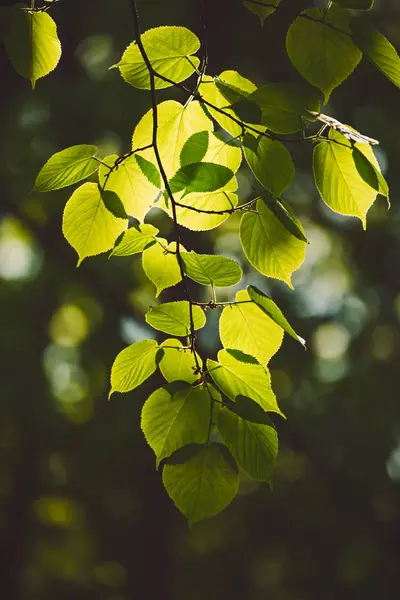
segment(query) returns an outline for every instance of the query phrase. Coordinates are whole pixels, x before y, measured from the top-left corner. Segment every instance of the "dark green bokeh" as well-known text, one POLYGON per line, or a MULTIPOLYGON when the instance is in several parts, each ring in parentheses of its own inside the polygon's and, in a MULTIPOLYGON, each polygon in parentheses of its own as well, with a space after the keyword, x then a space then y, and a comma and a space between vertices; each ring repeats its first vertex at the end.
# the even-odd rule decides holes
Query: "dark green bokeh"
MULTIPOLYGON (((130 394, 107 400, 109 371, 114 357, 126 344, 153 334, 145 327, 143 314, 154 301, 154 287, 146 280, 138 258, 89 258, 76 270, 76 255, 61 235, 61 217, 69 190, 41 195, 30 191, 39 168, 53 152, 79 143, 98 144, 103 154, 128 151, 134 126, 149 107, 149 94, 127 86, 115 70, 108 71, 133 37, 129 2, 61 1, 53 9, 64 51, 56 71, 38 82, 34 93, 14 72, 1 48, 1 130, 2 138, 0 224, 0 370, 1 374, 0 431, 0 595, 7 600, 92 600, 125 600, 142 599, 190 600, 232 598, 287 600, 391 600, 398 597, 400 564, 400 333, 400 215, 398 207, 400 146, 399 91, 365 61, 335 93, 326 112, 381 142, 378 153, 391 189, 392 210, 388 213, 381 197, 369 213, 367 233, 357 220, 333 216, 318 198, 312 179, 310 150, 294 143, 290 148, 298 173, 285 198, 302 221, 311 243, 306 263, 294 277, 295 292, 279 283, 270 283, 247 268, 245 281, 271 293, 297 331, 309 341, 307 352, 286 335, 284 346, 271 363, 273 385, 288 422, 278 422, 281 447, 273 490, 242 478, 240 495, 223 514, 190 530, 165 493, 153 457, 140 430, 141 403, 159 383, 156 377, 130 394)), ((205 0, 209 34, 210 74, 234 68, 257 84, 298 78, 285 53, 284 38, 289 22, 312 2, 282 0, 283 11, 266 19, 264 29, 239 0, 205 0)), ((198 0, 144 1, 139 2, 143 30, 156 25, 183 24, 202 35, 198 0)), ((244 261, 238 244, 237 219, 232 216, 220 230, 206 234, 185 233, 185 247, 202 252, 216 250, 244 261)), ((397 0, 381 0, 369 16, 397 47, 400 43, 400 13, 397 0)), ((200 336, 201 350, 214 358, 218 346, 217 315, 211 311, 206 333, 200 336)), ((162 235, 171 239, 171 221, 155 212, 148 219, 159 227, 162 235)), ((244 199, 255 183, 244 170, 240 185, 244 199)), ((179 298, 182 290, 173 288, 162 295, 166 301, 179 298)), ((185 100, 179 93, 165 90, 158 97, 185 100)))

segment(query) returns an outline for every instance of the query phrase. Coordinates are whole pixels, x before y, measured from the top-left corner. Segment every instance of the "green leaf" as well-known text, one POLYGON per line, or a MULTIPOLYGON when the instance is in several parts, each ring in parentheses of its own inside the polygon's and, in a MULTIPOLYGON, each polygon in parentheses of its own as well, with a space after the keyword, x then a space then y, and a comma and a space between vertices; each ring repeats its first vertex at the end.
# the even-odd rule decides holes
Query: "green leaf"
POLYGON ((291 276, 294 271, 301 266, 305 257, 306 243, 300 240, 289 232, 266 205, 263 200, 259 200, 256 205, 257 213, 250 212, 243 215, 240 227, 240 237, 244 252, 250 263, 264 275, 282 280, 292 287, 291 276))
POLYGON ((229 399, 225 399, 224 402, 227 408, 241 418, 254 423, 265 424, 271 425, 271 420, 268 413, 258 404, 251 399, 245 396, 237 395, 234 402, 229 399))
MULTIPOLYGON (((157 330, 165 332, 165 333, 182 337, 190 335, 190 319, 189 302, 185 301, 178 301, 163 304, 148 311, 145 317, 147 323, 157 330)), ((204 327, 206 320, 204 312, 199 306, 193 306, 193 317, 195 330, 204 327)))
MULTIPOLYGON (((173 100, 169 100, 158 104, 157 109, 158 122, 157 135, 157 144, 164 169, 168 178, 172 177, 180 167, 180 155, 185 144, 192 134, 202 131, 211 131, 213 127, 212 121, 205 113, 199 102, 193 101, 185 106, 173 100)), ((144 147, 152 143, 153 121, 153 114, 151 109, 142 118, 135 129, 132 140, 132 149, 144 147)), ((153 148, 138 153, 153 164, 157 164, 153 148)))
POLYGON ((58 63, 61 55, 61 45, 57 35, 57 26, 47 12, 31 12, 19 6, 15 6, 12 11, 5 40, 5 48, 13 66, 19 75, 30 80, 33 90, 37 80, 54 70, 58 63))
POLYGON ((144 158, 138 154, 136 154, 135 157, 140 169, 150 183, 154 186, 159 189, 162 187, 162 183, 160 174, 157 168, 149 161, 144 158))
POLYGON ((170 181, 170 188, 173 193, 185 190, 185 195, 192 192, 203 193, 216 191, 224 187, 232 178, 234 174, 231 170, 224 166, 212 163, 202 162, 188 164, 180 168, 179 170, 170 181))
POLYGON ((134 155, 127 158, 114 170, 110 173, 109 167, 113 167, 119 155, 111 155, 103 159, 103 164, 99 168, 99 183, 102 188, 115 192, 120 199, 127 214, 136 218, 140 221, 142 221, 152 205, 159 191, 148 179, 143 172, 134 155))
MULTIPOLYGON (((376 198, 377 192, 360 174, 355 161, 351 142, 337 131, 331 129, 329 133, 329 141, 320 143, 315 147, 313 157, 313 166, 316 186, 324 202, 334 211, 341 214, 361 218, 364 230, 366 226, 366 214, 376 198)), ((363 145, 358 145, 360 152, 363 145)))
POLYGON ((250 285, 247 289, 249 296, 253 302, 257 304, 261 309, 264 312, 278 325, 287 333, 297 341, 301 343, 305 347, 306 343, 304 339, 297 334, 291 326, 279 308, 273 300, 267 296, 255 286, 250 285))
POLYGON ((94 158, 98 150, 96 146, 88 145, 76 145, 56 153, 47 161, 40 171, 36 179, 34 187, 34 191, 45 192, 60 189, 66 187, 82 180, 88 177, 98 169, 99 163, 94 158))
POLYGON ((147 442, 153 450, 157 459, 157 468, 162 460, 172 455, 177 450, 192 443, 203 444, 207 442, 209 428, 211 404, 210 396, 204 388, 197 388, 179 381, 168 384, 157 390, 150 396, 143 406, 141 422, 141 426, 147 442))
POLYGON ((255 14, 260 17, 261 23, 263 25, 265 18, 271 14, 275 12, 276 8, 279 4, 281 0, 264 0, 253 2, 250 0, 245 0, 244 4, 249 10, 255 14), (265 6, 263 7, 263 3, 265 6))
POLYGON ((385 76, 398 87, 400 87, 400 58, 395 48, 384 35, 375 29, 369 24, 363 21, 353 20, 351 25, 353 33, 354 40, 359 47, 385 76))
MULTIPOLYGON (((238 196, 230 190, 237 190, 237 179, 233 178, 224 189, 209 193, 201 194, 190 194, 185 196, 183 204, 188 208, 177 206, 176 208, 178 223, 186 227, 191 230, 198 231, 209 230, 217 227, 229 217, 229 212, 221 214, 213 214, 213 210, 217 213, 220 211, 229 211, 238 205, 238 196), (210 214, 192 211, 191 207, 200 210, 211 211, 210 214)), ((171 210, 166 207, 163 198, 159 205, 170 214, 171 210)), ((179 201, 182 199, 175 195, 175 200, 179 201)))
POLYGON ((174 286, 182 280, 181 273, 176 253, 176 243, 171 241, 170 245, 164 238, 157 238, 158 243, 149 247, 143 251, 142 259, 143 263, 143 268, 147 276, 154 284, 157 290, 156 297, 165 289, 174 286))
MULTIPOLYGON (((196 35, 185 27, 169 26, 163 26, 148 30, 141 37, 144 48, 154 70, 159 74, 177 83, 182 82, 193 74, 199 65, 200 61, 197 57, 193 56, 200 48, 200 42, 196 35)), ((125 51, 118 65, 123 79, 135 88, 144 89, 150 89, 150 77, 148 69, 143 59, 139 48, 136 42, 132 42, 125 51)), ((166 88, 173 85, 157 77, 154 84, 157 89, 166 88)))
POLYGON ((105 252, 113 247, 116 239, 127 227, 129 221, 116 217, 105 208, 99 186, 94 183, 84 183, 71 196, 64 209, 62 231, 67 240, 79 255, 78 266, 84 258, 105 252))
MULTIPOLYGON (((231 115, 237 119, 238 117, 230 107, 230 103, 217 87, 215 79, 209 76, 204 76, 199 87, 199 92, 203 98, 217 108, 225 110, 224 112, 231 115)), ((245 78, 235 71, 225 71, 219 75, 218 80, 242 92, 245 97, 255 91, 256 87, 252 82, 245 78)), ((206 108, 219 125, 234 137, 240 136, 243 128, 229 117, 210 107, 206 108)))
POLYGON ((217 287, 225 287, 233 285, 239 282, 242 276, 242 271, 239 265, 233 260, 224 256, 208 255, 201 255, 191 252, 182 254, 182 258, 185 266, 186 275, 198 283, 204 285, 213 285, 217 287))
POLYGON ((209 142, 207 151, 204 158, 204 162, 212 163, 226 167, 235 173, 238 171, 242 161, 242 149, 232 140, 225 140, 220 133, 209 133, 209 142))
POLYGON ((223 447, 219 444, 212 443, 202 449, 193 457, 183 464, 165 465, 163 471, 163 483, 168 494, 178 508, 188 520, 190 525, 215 515, 222 511, 233 499, 236 495, 238 490, 238 472, 232 465, 232 460, 228 461, 223 447))
POLYGON ((237 304, 226 306, 223 310, 220 318, 219 327, 219 331, 222 344, 226 348, 230 348, 237 349, 256 358, 260 364, 266 365, 272 357, 279 349, 282 343, 283 337, 283 332, 281 327, 268 315, 258 306, 252 302, 250 296, 245 290, 237 292, 235 300, 237 304))
POLYGON ((260 124, 261 122, 261 109, 257 104, 249 100, 248 99, 248 93, 229 85, 216 77, 215 82, 216 87, 227 100, 234 113, 239 119, 245 123, 260 124))
POLYGON ((374 0, 334 0, 335 3, 345 8, 360 10, 367 10, 371 9, 374 3, 374 0))
POLYGON ((309 243, 300 223, 289 206, 285 203, 272 196, 264 196, 263 200, 267 207, 272 211, 274 215, 287 230, 298 239, 304 242, 309 243))
POLYGON ((387 198, 390 207, 389 196, 389 188, 387 183, 381 172, 380 167, 372 148, 369 144, 355 144, 353 148, 353 156, 357 169, 364 180, 368 183, 378 192, 387 198), (364 162, 360 161, 359 152, 364 156, 364 162), (365 159, 369 163, 366 168, 365 159))
POLYGON ((247 421, 231 412, 224 407, 219 413, 218 426, 223 441, 227 446, 237 462, 250 477, 256 480, 270 483, 271 481, 278 449, 278 438, 275 429, 270 425, 265 425, 247 421))
POLYGON ((281 134, 287 134, 296 132, 303 129, 303 122, 302 117, 310 118, 308 111, 320 113, 320 94, 317 89, 302 83, 273 83, 261 87, 248 98, 259 105, 262 111, 262 123, 269 129, 274 132, 281 134))
MULTIPOLYGON (((199 378, 199 374, 195 374, 196 364, 193 354, 189 348, 184 348, 180 340, 172 338, 164 341, 161 346, 163 350, 163 355, 160 361, 159 366, 161 373, 168 382, 179 381, 184 381, 189 383, 193 383, 199 378)), ((199 365, 203 365, 199 356, 197 356, 199 365)))
POLYGON ((246 160, 250 168, 257 179, 264 187, 275 195, 280 196, 285 189, 290 186, 295 173, 295 169, 289 151, 279 141, 275 141, 261 135, 258 139, 246 133, 243 140, 244 152, 246 160))
POLYGON ((112 366, 111 373, 111 388, 109 398, 115 391, 123 393, 130 391, 136 388, 153 374, 157 367, 157 354, 159 351, 159 347, 156 341, 152 340, 143 340, 129 346, 120 352, 117 356, 112 366))
POLYGON ((207 367, 210 374, 220 391, 233 401, 239 396, 245 396, 250 398, 262 407, 265 411, 277 413, 284 417, 277 404, 275 395, 272 390, 269 371, 265 369, 255 361, 252 363, 243 361, 238 359, 238 354, 234 355, 226 350, 221 350, 218 354, 218 362, 207 360, 207 367))
POLYGON ((151 225, 147 224, 141 224, 138 228, 132 227, 122 234, 123 236, 117 245, 113 249, 110 256, 130 256, 141 252, 148 246, 155 243, 155 237, 158 232, 158 229, 151 225))
POLYGON ((199 131, 201 132, 194 133, 185 143, 180 154, 180 161, 181 167, 185 166, 192 163, 196 163, 202 160, 207 152, 209 141, 209 135, 208 131, 199 131))
POLYGON ((323 9, 313 8, 305 10, 290 26, 287 35, 286 44, 289 57, 295 67, 306 80, 323 91, 327 101, 333 89, 342 83, 353 71, 361 60, 362 54, 351 38, 351 31, 349 25, 351 17, 351 13, 333 4, 324 17, 323 9))
POLYGON ((114 192, 109 190, 102 190, 101 195, 104 205, 107 209, 109 211, 116 217, 121 218, 128 219, 128 216, 126 212, 123 204, 121 200, 118 195, 114 192))

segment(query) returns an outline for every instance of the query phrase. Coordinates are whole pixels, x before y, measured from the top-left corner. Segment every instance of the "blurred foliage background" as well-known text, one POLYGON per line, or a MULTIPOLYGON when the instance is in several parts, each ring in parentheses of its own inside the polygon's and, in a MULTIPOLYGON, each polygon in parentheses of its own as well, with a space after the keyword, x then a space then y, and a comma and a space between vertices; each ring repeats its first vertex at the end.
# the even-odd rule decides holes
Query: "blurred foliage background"
MULTIPOLYGON (((305 265, 294 276, 295 291, 266 280, 247 267, 238 242, 236 215, 210 234, 185 233, 186 247, 201 251, 215 251, 237 258, 247 270, 244 284, 254 283, 273 296, 308 343, 307 352, 289 338, 271 364, 273 386, 289 422, 279 424, 281 446, 273 490, 242 478, 239 498, 220 516, 189 529, 165 493, 153 457, 140 430, 140 405, 159 382, 156 377, 136 391, 107 401, 109 370, 115 356, 125 345, 155 334, 145 326, 143 314, 154 301, 154 288, 145 278, 139 258, 89 258, 76 270, 76 255, 61 235, 61 217, 69 190, 40 195, 30 191, 38 170, 52 153, 78 143, 96 143, 104 155, 128 150, 134 126, 149 107, 149 94, 126 86, 116 70, 109 71, 133 37, 129 2, 61 1, 52 10, 63 46, 63 56, 55 72, 38 82, 35 92, 13 70, 1 47, 0 336, 1 399, 0 404, 0 595, 6 600, 132 600, 136 599, 195 600, 229 598, 288 600, 398 599, 400 586, 400 268, 400 173, 400 93, 365 60, 335 93, 325 112, 381 141, 376 153, 391 187, 392 208, 389 214, 382 199, 369 211, 367 233, 357 221, 332 214, 319 199, 312 180, 311 149, 292 144, 291 149, 298 171, 286 198, 303 221, 310 241, 305 265)), ((285 52, 284 38, 289 22, 313 1, 282 0, 282 11, 268 18, 263 28, 239 0, 205 0, 209 34, 210 74, 234 68, 257 84, 297 78, 285 52)), ((142 30, 161 24, 183 24, 202 35, 198 0, 140 0, 142 30)), ((400 48, 400 9, 397 0, 378 0, 369 18, 400 48)), ((214 357, 219 346, 216 311, 200 337, 202 351, 214 357)), ((157 210, 148 217, 167 237, 172 223, 157 210)), ((243 199, 252 193, 250 174, 244 169, 239 177, 243 199)), ((171 97, 185 101, 178 91, 161 91, 159 100, 171 97)), ((164 298, 177 298, 180 289, 165 292, 164 298)), ((221 291, 220 299, 230 298, 236 290, 221 291)))

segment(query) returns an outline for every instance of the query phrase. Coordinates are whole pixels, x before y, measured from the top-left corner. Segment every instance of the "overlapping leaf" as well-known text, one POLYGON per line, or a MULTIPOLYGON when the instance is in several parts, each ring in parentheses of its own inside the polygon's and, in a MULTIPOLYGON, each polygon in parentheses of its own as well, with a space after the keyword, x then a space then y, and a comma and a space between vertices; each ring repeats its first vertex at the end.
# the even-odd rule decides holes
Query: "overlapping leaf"
POLYGON ((306 242, 299 239, 288 230, 266 205, 263 200, 259 200, 256 204, 257 212, 248 213, 243 215, 240 227, 240 237, 244 252, 250 263, 264 275, 282 280, 292 287, 291 278, 293 272, 300 267, 305 258, 306 242))
POLYGON ((204 285, 212 285, 216 287, 224 287, 234 285, 239 282, 242 276, 242 271, 239 265, 232 259, 226 257, 213 255, 197 254, 193 251, 182 255, 186 273, 189 277, 198 283, 204 285))
POLYGON ((127 219, 117 218, 105 207, 99 186, 94 183, 85 183, 74 192, 68 201, 64 209, 62 229, 65 237, 78 254, 79 258, 78 265, 87 257, 99 254, 111 249, 119 235, 127 228, 128 223, 127 219))
POLYGON ((222 511, 233 499, 236 495, 238 490, 238 473, 232 461, 227 456, 227 450, 220 444, 212 443, 199 449, 198 453, 182 464, 168 464, 163 467, 163 483, 167 492, 177 507, 188 519, 190 525, 215 515, 222 511))
MULTIPOLYGON (((158 238, 156 244, 152 245, 143 251, 142 259, 144 271, 148 277, 154 284, 157 290, 156 297, 165 289, 173 286, 180 282, 182 278, 179 264, 177 259, 175 242, 168 243, 165 239, 158 238)), ((179 251, 182 252, 182 246, 179 251)))
POLYGON ((245 157, 248 164, 253 173, 258 180, 264 187, 275 195, 280 196, 285 189, 290 186, 295 173, 294 165, 289 152, 279 141, 272 140, 264 136, 260 136, 257 140, 254 136, 248 134, 244 136, 243 144, 245 157))
POLYGON ((113 249, 110 256, 128 256, 140 253, 151 244, 155 244, 155 237, 159 230, 150 224, 141 224, 138 228, 132 227, 125 232, 117 245, 113 249))
POLYGON ((247 292, 243 290, 237 293, 235 300, 237 304, 233 304, 225 307, 222 312, 219 325, 219 330, 221 341, 224 347, 236 349, 253 356, 263 365, 266 365, 271 358, 279 349, 282 343, 283 337, 283 331, 281 327, 257 305, 252 300, 247 292))
POLYGON ((400 58, 395 48, 384 35, 363 21, 358 21, 354 20, 351 25, 355 42, 359 47, 385 76, 398 87, 400 87, 400 58))
POLYGON ((289 56, 294 66, 306 80, 323 91, 327 99, 334 88, 341 84, 353 71, 361 60, 362 54, 351 38, 351 32, 350 25, 351 13, 333 4, 324 17, 322 9, 312 8, 305 10, 292 24, 288 30, 286 43, 289 56))
MULTIPOLYGON (((159 365, 160 370, 167 382, 180 381, 184 381, 189 383, 193 383, 199 378, 199 374, 195 372, 197 366, 191 349, 183 346, 180 340, 172 338, 164 341, 161 345, 163 352, 159 365)), ((202 362, 199 356, 196 357, 200 366, 202 362)))
MULTIPOLYGON (((189 335, 191 327, 190 318, 190 307, 189 302, 185 301, 171 302, 165 303, 148 311, 145 318, 148 324, 154 328, 165 333, 181 337, 189 335)), ((199 306, 193 306, 193 317, 195 330, 202 328, 205 324, 206 320, 204 312, 199 306)))

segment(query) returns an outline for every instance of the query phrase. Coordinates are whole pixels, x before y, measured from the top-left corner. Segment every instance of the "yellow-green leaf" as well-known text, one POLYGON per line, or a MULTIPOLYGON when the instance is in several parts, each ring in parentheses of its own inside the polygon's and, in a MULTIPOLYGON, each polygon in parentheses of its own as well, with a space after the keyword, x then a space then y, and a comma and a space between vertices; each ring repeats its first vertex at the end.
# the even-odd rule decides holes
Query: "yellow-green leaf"
POLYGON ((138 228, 132 227, 125 232, 124 233, 121 239, 111 252, 110 256, 130 256, 141 252, 152 243, 155 243, 155 237, 159 230, 150 224, 141 224, 138 228))
POLYGON ((354 20, 352 23, 353 36, 356 43, 359 47, 382 73, 393 83, 400 88, 400 58, 396 49, 383 34, 376 30, 369 24, 363 21, 354 20))
POLYGON ((58 64, 61 54, 61 45, 57 35, 57 28, 55 23, 47 12, 33 12, 19 6, 13 8, 5 38, 5 44, 6 50, 15 70, 23 77, 29 79, 33 89, 37 80, 51 72, 58 64))
MULTIPOLYGON (((157 238, 157 243, 147 248, 143 251, 142 258, 143 268, 146 274, 156 287, 157 292, 156 297, 165 289, 174 286, 182 280, 181 273, 176 253, 176 243, 172 241, 169 245, 166 239, 161 238, 157 238)), ((182 253, 182 246, 180 250, 182 253)))
POLYGON ((261 136, 257 139, 251 135, 247 134, 244 138, 243 142, 245 157, 248 164, 253 173, 258 180, 264 187, 275 195, 280 196, 285 189, 290 186, 295 173, 295 170, 291 156, 286 147, 278 141, 261 136))
POLYGON ((306 242, 293 235, 281 222, 267 206, 263 200, 258 200, 256 207, 257 213, 250 212, 243 215, 240 227, 240 238, 245 255, 251 264, 264 275, 282 280, 292 287, 291 278, 293 272, 300 267, 305 258, 306 242))
POLYGON ((113 364, 111 371, 111 388, 109 396, 116 391, 121 393, 131 391, 137 387, 153 374, 157 367, 157 362, 156 360, 159 349, 157 342, 153 340, 143 340, 127 347, 118 354, 113 364))
POLYGON ((283 337, 283 329, 279 326, 260 308, 252 301, 247 291, 244 290, 237 292, 235 300, 236 304, 226 306, 223 310, 220 318, 219 329, 221 341, 225 348, 230 348, 239 350, 247 354, 254 356, 262 365, 266 365, 272 357, 279 349, 282 343, 283 337))
POLYGON ((97 153, 97 147, 92 145, 75 145, 52 155, 42 168, 37 176, 34 187, 34 191, 45 192, 60 189, 73 184, 86 178, 96 171, 99 167, 99 162, 94 159, 97 153))
MULTIPOLYGON (((148 30, 140 37, 153 69, 161 75, 177 83, 182 82, 194 73, 200 62, 197 56, 192 56, 200 49, 200 42, 196 35, 185 27, 171 26, 163 26, 148 30)), ((118 65, 122 76, 126 82, 136 88, 143 89, 150 89, 150 78, 148 69, 143 59, 139 48, 136 42, 132 42, 125 51, 118 65)), ((155 87, 159 89, 169 87, 173 85, 157 77, 155 77, 155 87)))
POLYGON ((111 155, 102 160, 105 165, 100 165, 99 172, 99 180, 100 184, 106 190, 114 191, 120 199, 127 214, 136 218, 142 222, 157 196, 159 190, 150 182, 141 169, 134 155, 131 156, 118 165, 118 168, 110 172, 106 165, 110 167, 114 165, 118 155, 111 155))
MULTIPOLYGON (((195 374, 196 364, 192 351, 188 348, 183 346, 179 339, 171 338, 164 341, 161 345, 163 351, 163 355, 160 361, 159 366, 161 373, 168 382, 179 381, 184 381, 189 383, 193 383, 199 378, 199 374, 195 374)), ((197 356, 198 364, 202 366, 202 362, 199 356, 197 356)))
MULTIPOLYGON (((153 327, 153 328, 171 335, 175 335, 181 337, 188 337, 191 328, 190 313, 190 306, 188 301, 178 301, 161 304, 159 307, 152 308, 145 314, 146 322, 153 327)), ((204 312, 199 306, 192 306, 193 312, 194 330, 204 327, 206 320, 204 312)))
POLYGON ((94 183, 84 183, 71 196, 64 209, 62 229, 65 237, 78 254, 79 258, 78 266, 84 258, 102 253, 112 248, 118 236, 127 228, 128 220, 115 217, 112 213, 107 210, 102 199, 99 186, 94 183))

